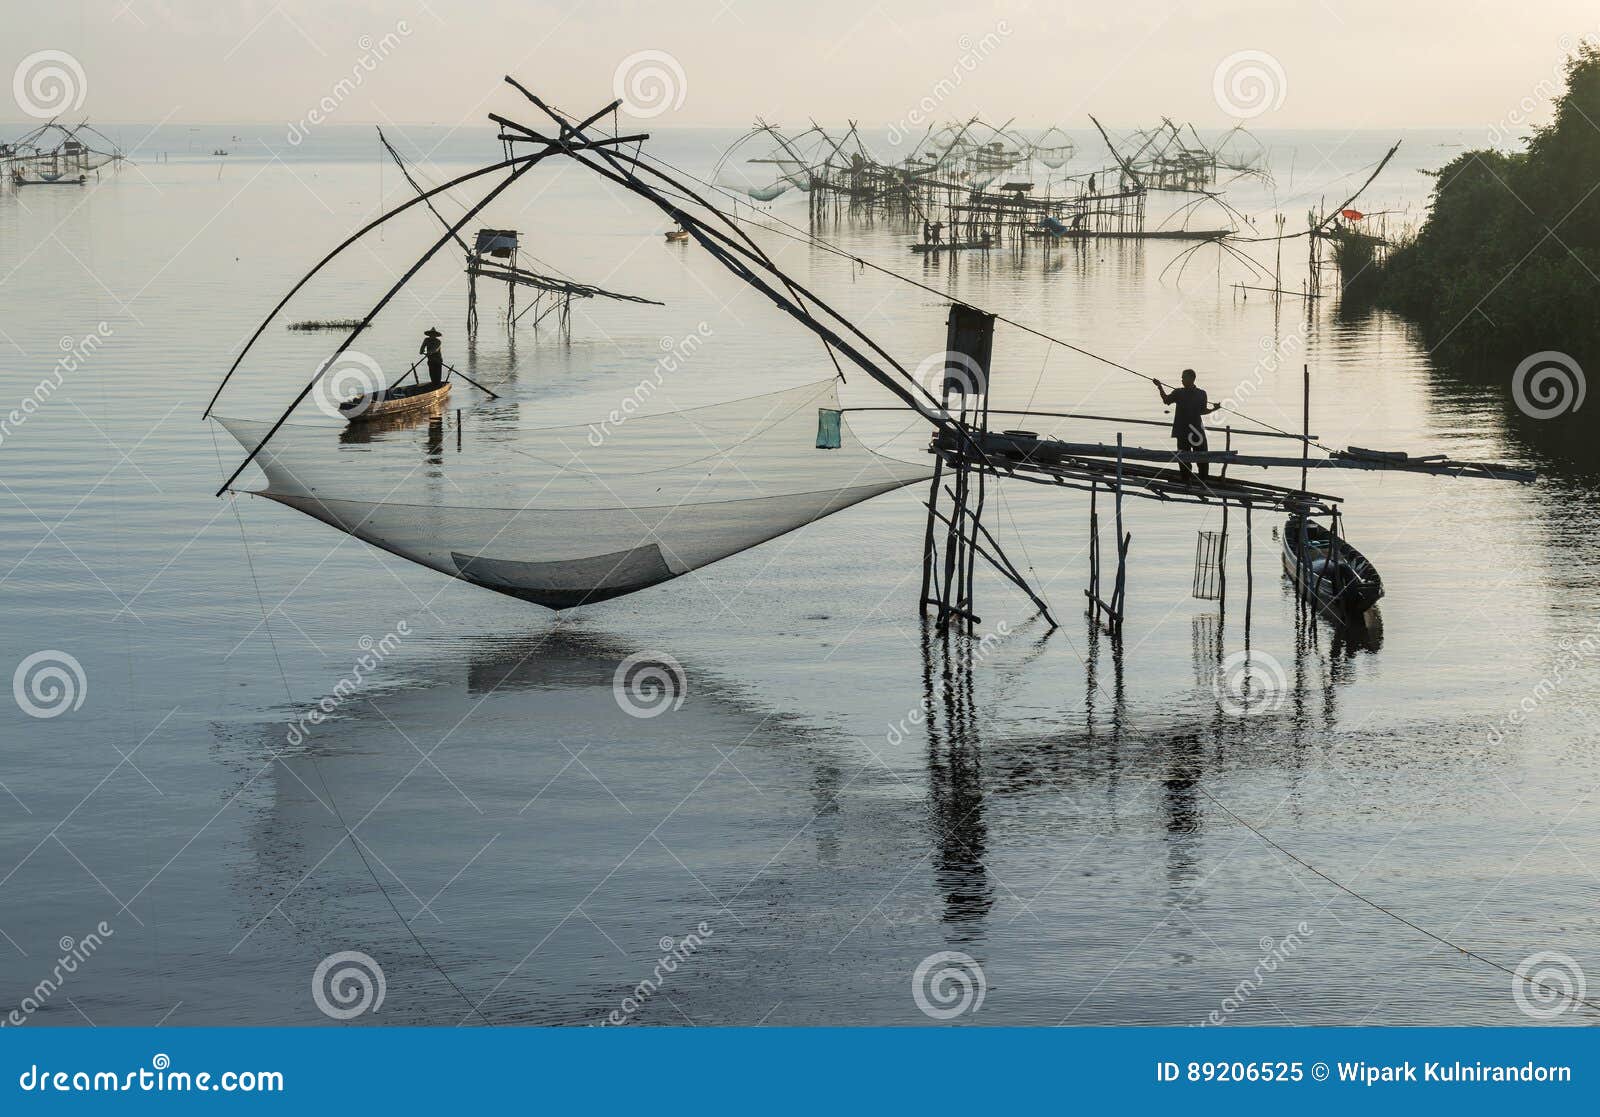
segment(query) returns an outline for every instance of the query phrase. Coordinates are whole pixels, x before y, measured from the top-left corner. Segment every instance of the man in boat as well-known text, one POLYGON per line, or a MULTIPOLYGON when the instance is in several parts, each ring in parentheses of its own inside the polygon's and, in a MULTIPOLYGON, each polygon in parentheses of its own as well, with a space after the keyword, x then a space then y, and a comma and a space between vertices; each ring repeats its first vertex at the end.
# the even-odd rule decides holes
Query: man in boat
POLYGON ((441 333, 435 328, 430 327, 425 333, 419 353, 426 356, 430 381, 435 388, 441 384, 443 377, 443 367, 441 333))
MULTIPOLYGON (((1163 403, 1175 408, 1171 433, 1176 442, 1179 454, 1208 452, 1207 436, 1202 417, 1221 408, 1221 404, 1209 404, 1206 392, 1196 386, 1196 372, 1192 369, 1184 369, 1181 374, 1182 387, 1168 391, 1158 379, 1154 382, 1163 403)), ((1180 477, 1185 482, 1192 482, 1194 478, 1192 463, 1180 460, 1180 477)), ((1200 478, 1209 478, 1209 463, 1202 460, 1198 463, 1200 478)))

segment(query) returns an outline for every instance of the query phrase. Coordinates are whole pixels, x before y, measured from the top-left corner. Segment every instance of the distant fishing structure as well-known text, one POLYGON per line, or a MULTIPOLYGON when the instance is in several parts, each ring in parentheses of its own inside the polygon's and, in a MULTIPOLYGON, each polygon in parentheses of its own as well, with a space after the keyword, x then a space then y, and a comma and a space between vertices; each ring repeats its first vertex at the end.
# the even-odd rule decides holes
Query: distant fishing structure
POLYGON ((1191 123, 1180 125, 1164 115, 1159 125, 1135 133, 1136 149, 1123 162, 1137 172, 1146 189, 1159 191, 1204 192, 1218 184, 1219 174, 1227 172, 1231 178, 1250 177, 1270 181, 1271 176, 1266 167, 1266 149, 1241 123, 1236 125, 1214 144, 1204 141, 1191 123))
MULTIPOLYGON (((1257 510, 1284 516, 1284 558, 1304 605, 1334 620, 1369 607, 1383 590, 1374 566, 1344 539, 1342 497, 1309 488, 1311 470, 1381 471, 1527 483, 1537 474, 1506 465, 1323 444, 1310 428, 1310 367, 1305 368, 1301 430, 1286 431, 1229 407, 1220 450, 1179 451, 1130 443, 1125 428, 1167 422, 1088 413, 997 409, 989 404, 996 323, 1004 323, 1132 376, 1152 377, 1016 320, 959 302, 950 304, 937 384, 910 370, 840 311, 781 269, 738 220, 710 198, 721 191, 645 152, 646 135, 605 133, 595 123, 617 111, 618 100, 581 119, 560 111, 510 77, 505 80, 551 120, 539 129, 494 113, 507 158, 428 190, 368 223, 325 257, 274 309, 224 377, 212 406, 260 333, 311 275, 362 236, 416 204, 487 175, 503 176, 435 241, 384 294, 276 420, 221 419, 247 453, 217 491, 230 492, 254 463, 267 475, 264 495, 386 550, 461 580, 559 611, 653 587, 893 489, 927 482, 919 607, 939 633, 972 632, 978 623, 978 560, 1027 597, 1053 629, 1058 623, 1040 588, 1007 554, 991 527, 991 490, 1012 481, 1089 492, 1090 564, 1086 611, 1097 627, 1120 639, 1128 601, 1125 496, 1165 506, 1219 506, 1223 531, 1197 548, 1195 594, 1223 600, 1229 512, 1242 511, 1245 522, 1246 617, 1250 611, 1252 519, 1257 510), (835 379, 681 412, 636 417, 597 440, 592 427, 534 431, 536 453, 516 448, 502 460, 487 446, 457 452, 448 493, 409 465, 366 452, 352 459, 322 427, 287 423, 361 331, 433 256, 454 242, 490 203, 540 163, 560 156, 657 208, 714 260, 813 334, 839 371, 835 379), (887 409, 920 419, 929 427, 928 463, 899 461, 866 448, 850 429, 837 391, 848 364, 891 395, 887 409), (1019 424, 1065 421, 1116 429, 1115 437, 1042 435, 1019 424), (1099 543, 1102 495, 1112 505, 1114 569, 1104 570, 1099 543), (1298 486, 1238 476, 1246 468, 1299 470, 1298 486), (1241 452, 1235 439, 1287 440, 1296 453, 1241 452)), ((764 228, 942 297, 938 289, 841 250, 810 230, 779 221, 764 228)))
POLYGON ((659 302, 519 267, 520 235, 517 230, 480 228, 470 246, 434 205, 430 193, 423 190, 404 159, 378 128, 379 140, 407 181, 438 220, 445 225, 457 245, 465 252, 468 281, 466 326, 469 339, 476 339, 479 320, 477 288, 479 277, 506 284, 505 324, 508 338, 514 338, 518 322, 526 313, 533 312, 532 328, 536 329, 553 312, 561 339, 570 339, 570 310, 573 299, 597 298, 662 306, 659 302), (534 291, 532 302, 519 313, 515 300, 518 287, 534 291))
POLYGON ((886 215, 921 224, 922 236, 910 249, 924 255, 1104 238, 1216 241, 1231 235, 1233 226, 1190 227, 1183 221, 1194 207, 1209 201, 1232 213, 1216 187, 1220 172, 1265 178, 1264 150, 1240 125, 1208 147, 1191 125, 1181 126, 1166 117, 1158 127, 1136 133, 1127 156, 1092 116, 1115 164, 1059 177, 1077 151, 1066 131, 1053 124, 1031 139, 1008 123, 996 126, 976 117, 927 129, 910 154, 896 160, 879 157, 868 148, 855 121, 837 138, 817 123, 791 136, 762 119, 724 151, 712 174, 713 181, 765 204, 794 189, 807 193, 813 227, 844 212, 886 215), (1191 194, 1195 201, 1178 210, 1178 223, 1146 227, 1146 198, 1152 192, 1191 194))
POLYGON ((72 184, 85 184, 89 173, 98 172, 102 167, 121 163, 126 157, 115 143, 84 121, 74 126, 66 126, 53 118, 12 141, 0 144, 0 167, 4 180, 16 186, 72 184))

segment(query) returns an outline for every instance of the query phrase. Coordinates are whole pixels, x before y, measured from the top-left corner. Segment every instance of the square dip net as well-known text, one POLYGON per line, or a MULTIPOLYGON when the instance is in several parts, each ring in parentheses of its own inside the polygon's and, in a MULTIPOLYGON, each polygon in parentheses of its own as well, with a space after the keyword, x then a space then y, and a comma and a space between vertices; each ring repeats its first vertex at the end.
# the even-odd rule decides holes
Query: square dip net
MULTIPOLYGON (((930 477, 933 467, 883 456, 865 446, 842 423, 837 448, 818 449, 819 413, 840 408, 835 379, 770 394, 658 415, 621 415, 600 424, 532 429, 478 425, 462 451, 442 437, 444 419, 438 418, 419 449, 416 429, 356 436, 324 426, 285 424, 256 457, 267 486, 252 490, 383 549, 467 582, 558 610, 628 594, 661 583, 747 549, 872 497, 930 477)), ((246 451, 254 451, 272 426, 268 422, 218 417, 246 451)))

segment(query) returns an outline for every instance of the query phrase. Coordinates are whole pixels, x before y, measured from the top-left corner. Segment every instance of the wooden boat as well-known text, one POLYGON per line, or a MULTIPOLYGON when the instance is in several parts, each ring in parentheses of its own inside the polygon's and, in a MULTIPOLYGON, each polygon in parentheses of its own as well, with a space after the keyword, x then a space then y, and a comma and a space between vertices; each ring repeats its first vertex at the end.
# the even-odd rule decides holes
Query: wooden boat
POLYGON ((447 380, 437 385, 427 381, 365 394, 343 402, 338 406, 349 423, 362 423, 411 414, 442 406, 448 399, 451 388, 451 382, 447 380))
POLYGON ((910 250, 915 253, 924 254, 943 252, 976 250, 985 251, 997 246, 987 237, 976 241, 951 241, 919 242, 911 245, 910 250))
POLYGON ((87 176, 83 174, 73 177, 60 176, 53 178, 47 177, 32 179, 25 177, 20 170, 14 170, 13 175, 13 181, 15 186, 48 185, 81 185, 87 182, 87 176))
POLYGON ((1283 566, 1298 589, 1316 599, 1325 612, 1348 618, 1361 617, 1384 595, 1382 580, 1374 566, 1362 553, 1342 539, 1337 541, 1337 555, 1331 555, 1335 539, 1326 527, 1297 515, 1291 515, 1286 521, 1282 535, 1283 566))
POLYGON ((680 242, 689 240, 689 234, 686 229, 676 229, 670 230, 664 235, 667 242, 680 242))

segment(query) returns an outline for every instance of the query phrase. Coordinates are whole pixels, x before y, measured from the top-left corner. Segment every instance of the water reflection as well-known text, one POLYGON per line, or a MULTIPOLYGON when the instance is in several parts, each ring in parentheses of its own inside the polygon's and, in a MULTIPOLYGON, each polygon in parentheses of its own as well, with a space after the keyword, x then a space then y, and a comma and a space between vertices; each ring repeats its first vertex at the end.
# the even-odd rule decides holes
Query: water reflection
POLYGON ((939 635, 930 621, 924 617, 921 636, 930 815, 936 885, 943 899, 943 920, 951 942, 964 943, 978 938, 995 901, 995 888, 986 866, 988 831, 984 809, 981 719, 974 696, 975 651, 983 648, 979 642, 957 635, 939 635))

